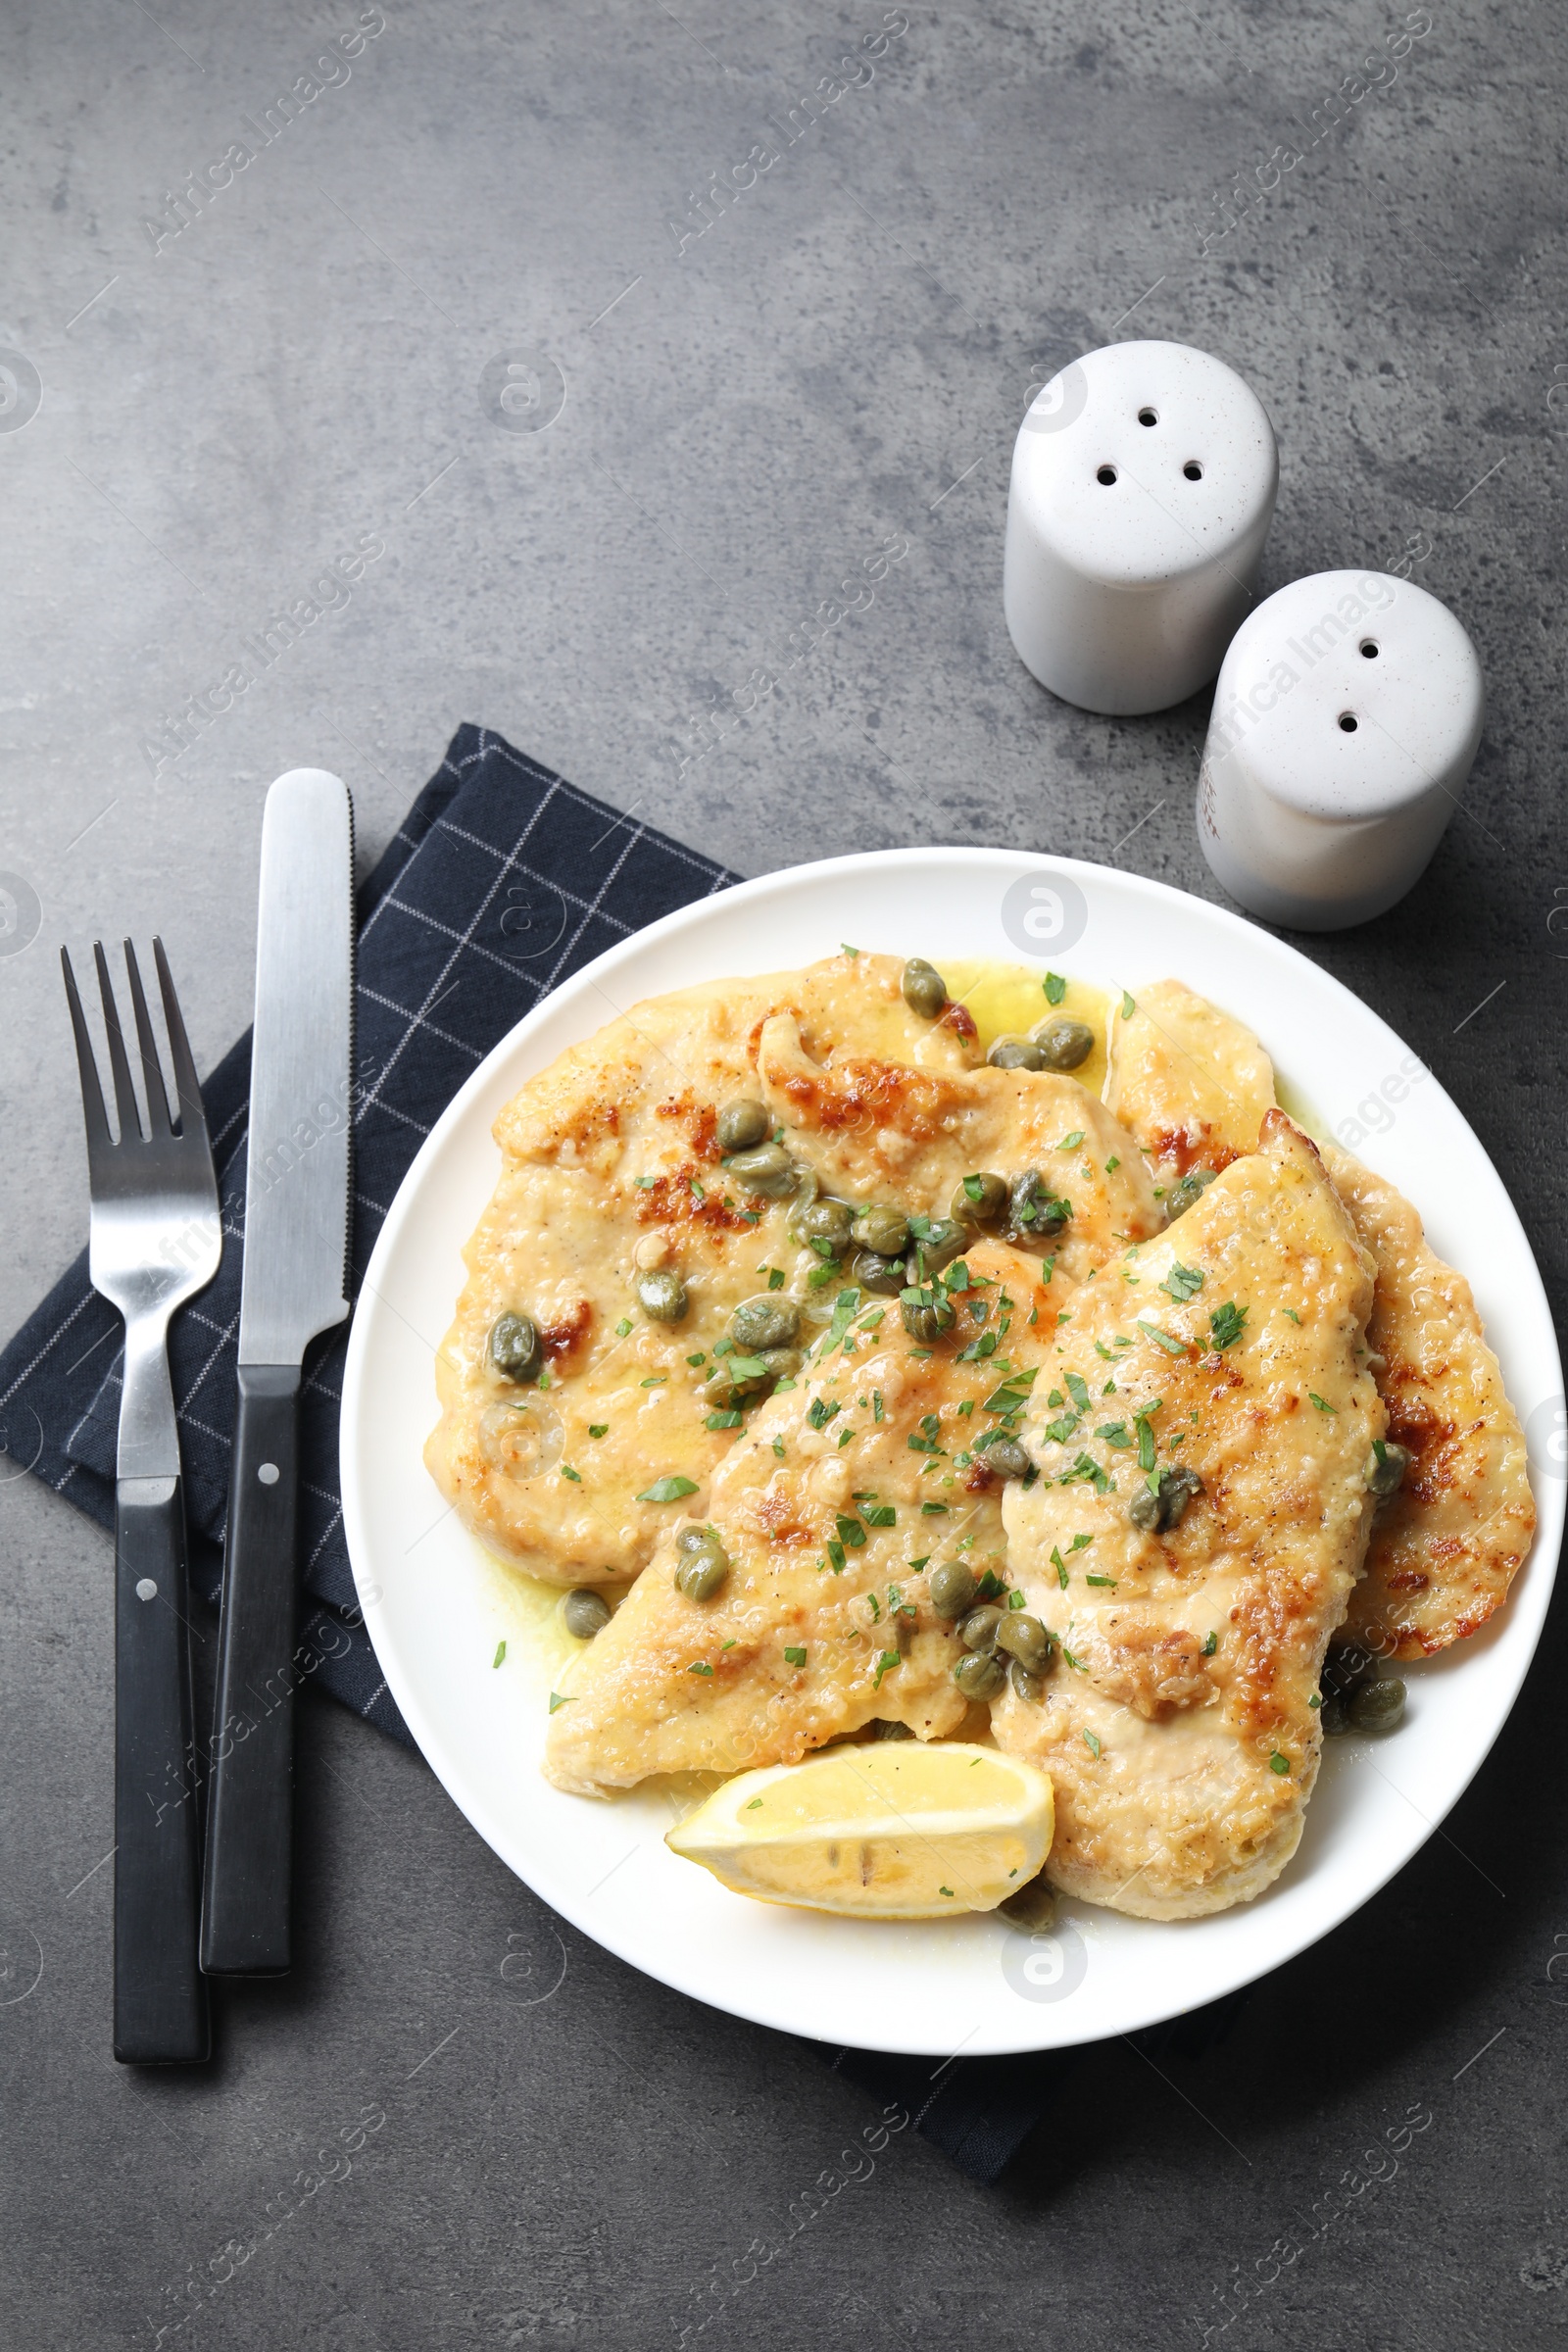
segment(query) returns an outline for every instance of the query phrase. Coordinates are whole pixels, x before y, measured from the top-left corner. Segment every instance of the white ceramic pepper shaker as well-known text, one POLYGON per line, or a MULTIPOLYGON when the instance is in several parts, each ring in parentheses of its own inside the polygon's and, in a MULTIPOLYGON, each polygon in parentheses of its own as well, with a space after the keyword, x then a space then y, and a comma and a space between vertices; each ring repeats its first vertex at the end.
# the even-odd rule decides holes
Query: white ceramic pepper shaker
POLYGON ((1274 435, 1262 403, 1235 371, 1210 355, 1168 341, 1134 341, 1106 347, 1073 362, 1038 394, 1020 428, 1013 455, 1004 554, 1004 604, 1012 644, 1039 682, 1069 703, 1102 713, 1131 714, 1165 709, 1186 699, 1215 674, 1234 631, 1252 608, 1259 561, 1273 511, 1279 470, 1274 435))
POLYGON ((1293 927, 1323 930, 1347 927, 1379 915, 1406 894, 1427 865, 1457 805, 1480 740, 1484 683, 1476 650, 1460 622, 1437 598, 1409 582, 1379 573, 1334 571, 1296 581, 1272 596, 1237 631, 1221 668, 1199 780, 1198 834, 1211 869, 1228 892, 1254 914, 1293 927))

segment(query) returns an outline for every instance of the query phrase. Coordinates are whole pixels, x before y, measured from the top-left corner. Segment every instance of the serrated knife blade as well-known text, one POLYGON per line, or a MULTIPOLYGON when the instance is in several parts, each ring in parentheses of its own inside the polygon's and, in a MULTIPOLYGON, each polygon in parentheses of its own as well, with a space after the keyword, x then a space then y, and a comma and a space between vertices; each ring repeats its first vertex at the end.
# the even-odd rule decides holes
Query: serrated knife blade
POLYGON ((293 1761, 293 1698, 296 1686, 298 1406, 303 1354, 312 1338, 344 1318, 352 1123, 353 808, 342 780, 321 769, 295 769, 275 780, 264 813, 235 1434, 232 1450, 214 1729, 211 1747, 200 1965, 210 1975, 273 1975, 291 1965, 293 1761))

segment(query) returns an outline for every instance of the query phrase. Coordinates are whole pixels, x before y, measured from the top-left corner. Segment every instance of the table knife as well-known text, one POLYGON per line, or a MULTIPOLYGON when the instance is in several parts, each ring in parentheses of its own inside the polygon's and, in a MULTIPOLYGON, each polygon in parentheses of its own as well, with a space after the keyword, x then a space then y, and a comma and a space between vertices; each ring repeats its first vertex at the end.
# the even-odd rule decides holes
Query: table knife
POLYGON ((301 768, 281 775, 269 790, 264 813, 235 1432, 231 1462, 210 1778, 200 1964, 209 1975, 282 1975, 291 1964, 294 1656, 297 1621, 297 1435, 303 1357, 312 1339, 347 1316, 354 925, 352 803, 343 781, 324 770, 301 768))

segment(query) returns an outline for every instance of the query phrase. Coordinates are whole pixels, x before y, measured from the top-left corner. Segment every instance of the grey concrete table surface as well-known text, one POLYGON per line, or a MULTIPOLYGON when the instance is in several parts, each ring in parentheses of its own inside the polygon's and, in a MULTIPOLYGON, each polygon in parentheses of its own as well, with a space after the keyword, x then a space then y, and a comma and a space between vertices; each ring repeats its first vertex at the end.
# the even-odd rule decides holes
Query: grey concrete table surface
MULTIPOLYGON (((1406 1036, 1483 1132, 1552 1279, 1559 1270, 1568 861, 1561 848, 1565 55, 1551 0, 1015 7, 474 4, 94 0, 67 12, 14 3, 0 27, 0 500, 4 500, 0 1076, 6 1106, 0 1324, 11 1330, 84 1237, 85 1172, 56 947, 163 932, 205 1068, 248 1018, 261 795, 288 764, 341 768, 372 854, 466 716, 742 870, 918 839, 997 843, 1099 858, 1216 898, 1192 822, 1204 702, 1134 722, 1083 716, 1037 690, 1007 644, 999 580, 1009 447, 1030 390, 1076 351, 1142 332, 1195 342, 1243 369, 1280 429, 1284 475, 1263 585, 1343 564, 1403 569, 1454 606, 1482 649, 1491 713, 1466 803, 1413 897, 1367 930, 1303 944, 1406 1036), (842 588, 891 537, 909 551, 868 601, 842 588)), ((211 2070, 158 2079, 115 2069, 108 2050, 111 1627, 106 1541, 28 1480, 0 1489, 2 2338, 18 2348, 780 2345, 1066 2341, 1084 2347, 1535 2345, 1568 2327, 1562 2113, 1568 1929, 1560 1625, 1467 1801, 1375 1904, 1254 1993, 1229 2041, 1201 2063, 1113 2045, 1090 2056, 1000 2189, 977 2188, 907 2131, 852 2165, 871 2110, 809 2050, 689 2005, 561 1928, 476 1840, 420 1761, 316 1704, 302 1722, 304 1953, 290 1982, 225 1997, 211 2070), (318 2151, 376 2116, 347 2174, 320 2186, 318 2151)))

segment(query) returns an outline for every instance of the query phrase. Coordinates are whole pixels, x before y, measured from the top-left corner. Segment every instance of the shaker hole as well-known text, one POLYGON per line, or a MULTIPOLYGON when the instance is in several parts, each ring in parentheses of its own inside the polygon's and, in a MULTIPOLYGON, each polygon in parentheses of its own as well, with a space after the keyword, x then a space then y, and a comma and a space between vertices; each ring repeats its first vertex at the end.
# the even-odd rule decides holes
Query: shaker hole
POLYGON ((1363 658, 1370 660, 1378 657, 1380 650, 1378 643, 1370 639, 1361 641, 1359 651, 1363 658))
POLYGON ((1189 480, 1195 482, 1202 478, 1202 466, 1198 461, 1189 461, 1184 466, 1183 470, 1184 476, 1189 480))
POLYGON ((1148 427, 1153 427, 1157 422, 1157 412, 1151 407, 1145 406, 1138 413, 1138 419, 1141 425, 1148 427))
POLYGON ((1340 729, 1348 734, 1357 730, 1358 722, 1356 717, 1352 712, 1347 711, 1340 714, 1338 722, 1340 729))
POLYGON ((1117 471, 1114 466, 1106 464, 1099 467, 1097 473, 1097 479, 1102 485, 1108 486, 1114 485, 1117 479, 1117 471))

